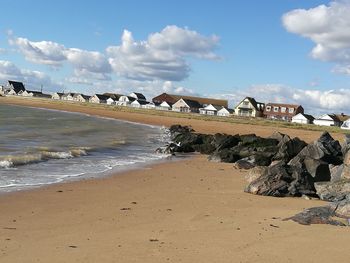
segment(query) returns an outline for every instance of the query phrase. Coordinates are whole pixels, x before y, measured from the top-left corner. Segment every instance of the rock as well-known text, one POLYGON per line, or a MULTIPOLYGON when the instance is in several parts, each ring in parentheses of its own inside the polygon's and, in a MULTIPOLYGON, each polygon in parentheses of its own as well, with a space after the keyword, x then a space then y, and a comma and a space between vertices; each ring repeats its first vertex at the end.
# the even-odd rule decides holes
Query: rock
POLYGON ((177 134, 189 133, 194 132, 194 131, 191 126, 182 126, 178 124, 174 125, 171 125, 169 129, 169 130, 170 131, 171 135, 174 135, 175 138, 177 134))
POLYGON ((339 202, 333 203, 330 205, 333 206, 335 209, 335 215, 339 217, 344 218, 349 220, 350 218, 350 196, 348 195, 345 199, 339 202))
POLYGON ((192 146, 195 150, 196 151, 201 153, 202 154, 210 154, 214 152, 216 148, 215 147, 212 143, 213 141, 213 135, 198 134, 198 135, 200 138, 197 142, 197 144, 195 144, 192 146))
POLYGON ((338 181, 332 182, 318 182, 314 184, 316 191, 317 195, 319 196, 321 200, 335 202, 343 200, 347 197, 346 196, 350 194, 350 179, 343 179, 338 181))
POLYGON ((292 220, 298 223, 303 225, 318 224, 328 224, 338 226, 347 226, 347 220, 344 220, 340 218, 336 218, 335 208, 331 206, 325 206, 321 207, 315 207, 306 209, 302 212, 296 215, 289 218, 283 219, 283 221, 290 220, 292 220))
POLYGON ((279 142, 278 147, 278 151, 274 157, 273 156, 273 160, 282 160, 286 162, 290 161, 293 158, 307 145, 305 142, 296 137, 296 138, 291 139, 289 136, 285 135, 279 142))
POLYGON ((213 154, 208 157, 208 160, 212 161, 219 162, 233 163, 240 159, 241 159, 239 155, 237 155, 235 151, 233 151, 230 149, 224 149, 220 151, 215 151, 213 154))
POLYGON ((323 151, 317 146, 313 144, 309 144, 300 151, 294 158, 290 160, 288 164, 291 165, 297 166, 304 161, 305 158, 307 157, 311 158, 315 160, 321 160, 324 156, 325 155, 323 151))
POLYGON ((350 150, 350 134, 345 134, 345 139, 343 144, 342 145, 342 152, 345 157, 346 153, 350 150))
POLYGON ((257 166, 253 168, 249 170, 249 171, 245 176, 246 181, 249 183, 250 183, 257 179, 261 176, 266 172, 268 168, 264 166, 257 166))
POLYGON ((287 135, 281 133, 277 131, 276 130, 273 134, 268 137, 268 138, 275 139, 279 142, 280 142, 286 137, 290 138, 289 139, 291 138, 287 135))
POLYGON ((341 178, 346 178, 350 179, 350 151, 346 151, 348 152, 345 154, 343 165, 344 163, 344 166, 341 174, 341 178))
POLYGON ((280 197, 292 196, 313 195, 315 194, 315 190, 313 184, 313 179, 308 172, 300 168, 287 165, 277 165, 266 168, 268 170, 255 180, 250 183, 246 188, 245 191, 249 193, 261 195, 280 197))
POLYGON ((241 140, 239 136, 240 135, 231 135, 216 133, 213 137, 212 143, 216 150, 220 151, 221 150, 234 147, 234 146, 238 145, 238 144, 241 140))
POLYGON ((336 165, 338 166, 330 164, 329 166, 330 174, 331 178, 330 181, 333 182, 341 180, 344 167, 343 163, 342 165, 336 165))
POLYGON ((324 155, 323 160, 328 162, 329 163, 337 165, 337 164, 341 164, 343 155, 342 153, 342 149, 340 144, 339 141, 333 139, 331 135, 327 132, 324 132, 321 136, 314 144, 321 149, 324 153, 324 155))
POLYGON ((329 181, 331 178, 329 168, 329 164, 321 160, 316 160, 308 157, 304 160, 303 164, 304 163, 306 169, 313 178, 314 180, 314 182, 329 181))
POLYGON ((247 170, 252 168, 256 166, 250 161, 248 160, 243 159, 236 161, 234 164, 234 168, 239 169, 243 169, 247 170))

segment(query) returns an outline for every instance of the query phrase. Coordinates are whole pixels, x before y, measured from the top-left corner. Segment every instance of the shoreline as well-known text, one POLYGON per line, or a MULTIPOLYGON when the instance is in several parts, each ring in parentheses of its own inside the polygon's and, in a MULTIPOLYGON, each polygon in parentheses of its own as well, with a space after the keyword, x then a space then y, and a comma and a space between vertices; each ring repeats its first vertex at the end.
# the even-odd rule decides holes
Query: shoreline
MULTIPOLYGON (((143 168, 124 172, 97 179, 88 179, 50 185, 31 190, 8 193, 0 196, 0 262, 144 262, 205 262, 325 262, 347 262, 348 256, 343 245, 350 242, 349 228, 326 225, 303 226, 283 219, 300 212, 305 208, 323 205, 323 201, 298 198, 279 198, 259 196, 248 194, 243 191, 246 184, 244 177, 247 171, 234 169, 232 164, 209 162, 205 155, 196 155, 190 158, 144 166, 143 168)), ((69 111, 82 111, 100 116, 105 115, 114 118, 122 115, 124 119, 173 124, 191 125, 196 131, 205 133, 224 132, 229 134, 242 133, 255 133, 261 136, 270 136, 275 129, 271 127, 244 125, 154 116, 137 113, 115 112, 107 109, 68 104, 61 107, 69 111)), ((319 137, 321 132, 285 129, 276 128, 282 132, 296 136, 309 142, 319 137)), ((36 101, 29 101, 32 106, 43 106, 36 101)))

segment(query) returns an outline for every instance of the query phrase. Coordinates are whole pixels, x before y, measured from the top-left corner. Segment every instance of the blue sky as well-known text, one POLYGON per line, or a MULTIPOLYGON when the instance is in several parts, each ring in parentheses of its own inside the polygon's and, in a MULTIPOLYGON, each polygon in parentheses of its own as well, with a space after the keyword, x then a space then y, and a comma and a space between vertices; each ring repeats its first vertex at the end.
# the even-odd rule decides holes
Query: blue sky
POLYGON ((346 98, 350 93, 350 19, 347 14, 350 9, 350 0, 326 1, 301 0, 201 1, 76 1, 31 1, 1 0, 0 47, 0 80, 3 84, 8 79, 18 79, 24 81, 28 87, 35 89, 42 84, 47 91, 75 91, 89 94, 110 91, 128 93, 134 90, 144 92, 149 98, 164 91, 227 98, 233 105, 245 96, 252 96, 264 102, 279 102, 302 103, 311 112, 350 112, 346 98))

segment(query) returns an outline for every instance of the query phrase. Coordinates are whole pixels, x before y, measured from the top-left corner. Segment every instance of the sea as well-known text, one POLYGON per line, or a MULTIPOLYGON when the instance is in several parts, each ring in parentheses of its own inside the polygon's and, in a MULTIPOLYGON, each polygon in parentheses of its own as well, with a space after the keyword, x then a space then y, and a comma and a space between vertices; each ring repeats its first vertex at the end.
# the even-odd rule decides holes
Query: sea
POLYGON ((98 117, 77 113, 72 113, 53 110, 4 105, 0 105, 0 192, 8 192, 28 189, 51 184, 88 178, 99 178, 124 170, 133 169, 146 164, 164 159, 168 156, 154 152, 157 148, 163 146, 169 139, 167 130, 160 127, 140 124, 112 119, 98 117))

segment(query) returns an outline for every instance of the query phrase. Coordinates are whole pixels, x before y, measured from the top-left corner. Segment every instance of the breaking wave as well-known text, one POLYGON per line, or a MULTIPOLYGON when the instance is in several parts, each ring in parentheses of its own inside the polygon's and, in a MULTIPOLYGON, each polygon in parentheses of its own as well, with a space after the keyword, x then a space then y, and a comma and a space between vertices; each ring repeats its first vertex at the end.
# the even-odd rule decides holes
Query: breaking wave
POLYGON ((84 147, 82 148, 73 148, 67 151, 41 151, 37 153, 24 154, 20 155, 12 155, 1 157, 0 158, 0 168, 8 168, 35 163, 51 160, 49 159, 67 159, 88 155, 87 151, 89 148, 84 147))

